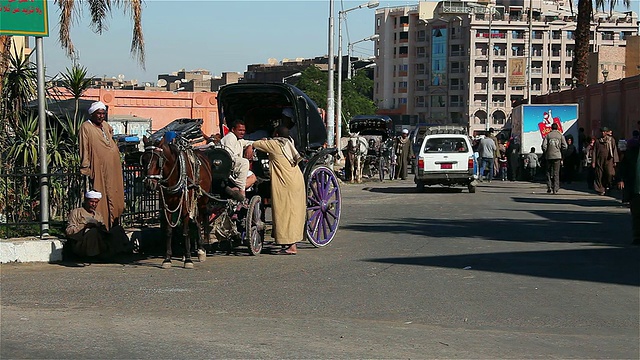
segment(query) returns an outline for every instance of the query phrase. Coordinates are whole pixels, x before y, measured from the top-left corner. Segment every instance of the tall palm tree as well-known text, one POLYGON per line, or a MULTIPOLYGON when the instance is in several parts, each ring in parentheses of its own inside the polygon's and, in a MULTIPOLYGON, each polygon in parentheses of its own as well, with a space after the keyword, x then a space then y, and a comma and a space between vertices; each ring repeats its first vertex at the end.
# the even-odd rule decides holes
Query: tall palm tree
POLYGON ((54 3, 60 8, 59 31, 59 40, 63 48, 67 51, 67 55, 72 58, 75 53, 75 48, 71 38, 70 31, 72 25, 75 19, 79 17, 82 9, 77 5, 83 3, 87 4, 91 19, 90 26, 94 32, 100 34, 104 31, 108 30, 107 17, 112 11, 113 7, 123 8, 125 14, 129 13, 133 24, 133 31, 130 52, 135 56, 142 67, 145 68, 145 46, 142 28, 142 0, 55 0, 54 3))
MULTIPOLYGON (((588 68, 588 59, 590 47, 590 37, 591 23, 593 8, 593 0, 578 0, 578 9, 576 29, 574 33, 575 37, 575 53, 573 63, 573 75, 577 80, 577 86, 584 86, 587 84, 588 68)), ((604 11, 605 4, 608 4, 610 11, 619 4, 619 0, 595 0, 596 9, 601 7, 604 11)), ((622 0, 622 4, 629 8, 632 0, 622 0)))

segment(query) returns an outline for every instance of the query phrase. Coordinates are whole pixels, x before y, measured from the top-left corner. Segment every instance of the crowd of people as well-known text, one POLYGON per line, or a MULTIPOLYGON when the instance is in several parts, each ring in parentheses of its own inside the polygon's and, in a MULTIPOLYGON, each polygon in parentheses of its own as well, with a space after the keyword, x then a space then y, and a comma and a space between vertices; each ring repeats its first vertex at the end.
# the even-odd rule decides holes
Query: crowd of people
POLYGON ((540 148, 542 155, 538 155, 536 147, 532 147, 528 154, 520 154, 520 144, 515 136, 507 140, 496 138, 494 130, 490 129, 483 138, 474 141, 474 149, 478 156, 478 179, 490 182, 498 175, 502 181, 512 181, 521 180, 536 181, 540 170, 543 169, 546 176, 547 193, 558 194, 562 183, 569 184, 578 179, 584 179, 588 189, 601 196, 612 195, 612 191, 617 188, 622 190, 622 203, 630 205, 633 222, 633 244, 640 245, 640 181, 636 181, 640 172, 640 163, 637 158, 640 147, 640 122, 638 122, 638 130, 634 130, 629 138, 623 140, 624 147, 618 148, 619 141, 614 137, 611 129, 605 126, 601 128, 599 137, 587 137, 583 128, 579 128, 577 146, 572 135, 563 135, 559 130, 557 124, 552 124, 550 133, 544 138, 540 148))

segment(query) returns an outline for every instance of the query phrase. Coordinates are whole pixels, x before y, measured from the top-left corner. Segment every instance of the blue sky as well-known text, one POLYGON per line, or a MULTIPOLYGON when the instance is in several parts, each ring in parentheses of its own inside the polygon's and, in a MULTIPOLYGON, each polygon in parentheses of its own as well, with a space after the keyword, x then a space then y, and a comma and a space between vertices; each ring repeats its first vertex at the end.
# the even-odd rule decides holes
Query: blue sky
MULTIPOLYGON (((146 0, 143 12, 143 28, 146 46, 146 71, 142 69, 130 55, 131 21, 121 10, 115 10, 109 24, 109 30, 99 36, 90 31, 86 18, 87 11, 72 28, 72 38, 79 53, 79 63, 88 68, 89 74, 97 76, 124 74, 127 79, 136 79, 140 82, 154 82, 159 74, 180 70, 207 69, 215 75, 230 71, 244 72, 248 64, 266 63, 269 58, 309 58, 326 55, 328 50, 329 1, 174 1, 146 0)), ((63 53, 58 41, 58 8, 49 2, 50 36, 43 41, 47 76, 52 76, 72 65, 72 61, 63 53)), ((374 34, 374 18, 375 10, 364 8, 348 12, 347 25, 343 26, 344 52, 349 38, 353 42, 374 34)), ((373 43, 361 42, 355 46, 355 55, 365 57, 373 56, 373 43)), ((368 1, 345 1, 335 0, 335 24, 337 33, 337 11, 357 6, 368 1)), ((418 2, 400 1, 380 1, 380 7, 413 4, 418 2)))

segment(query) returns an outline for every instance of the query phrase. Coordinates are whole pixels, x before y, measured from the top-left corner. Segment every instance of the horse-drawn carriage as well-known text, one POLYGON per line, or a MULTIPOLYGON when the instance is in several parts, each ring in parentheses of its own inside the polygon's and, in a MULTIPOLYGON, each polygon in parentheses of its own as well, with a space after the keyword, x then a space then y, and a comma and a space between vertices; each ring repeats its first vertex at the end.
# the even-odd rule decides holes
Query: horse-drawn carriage
MULTIPOLYGON (((265 235, 265 212, 271 205, 269 164, 267 154, 256 151, 250 168, 262 182, 247 190, 245 201, 236 200, 228 191, 234 158, 225 147, 214 145, 204 151, 191 148, 179 136, 177 142, 169 143, 163 135, 160 139, 145 139, 145 152, 142 159, 149 185, 160 189, 163 216, 167 218, 167 253, 162 267, 169 267, 171 259, 171 229, 177 225, 177 212, 183 223, 183 236, 188 240, 188 219, 197 219, 199 260, 204 260, 202 245, 212 232, 219 241, 226 242, 232 247, 243 245, 248 247, 252 256, 261 253, 265 235)), ((246 138, 270 136, 278 125, 286 125, 303 160, 300 165, 305 180, 307 199, 305 237, 314 246, 321 247, 330 243, 337 233, 341 210, 341 194, 337 178, 330 165, 331 159, 338 151, 334 148, 326 148, 327 132, 317 106, 308 96, 294 86, 279 83, 265 84, 240 83, 224 86, 218 93, 219 112, 223 117, 220 123, 220 134, 237 119, 243 119, 246 129, 246 138), (284 108, 292 116, 286 120, 282 116, 284 108)), ((185 241, 185 267, 193 267, 190 258, 190 241, 185 241)))
POLYGON ((392 120, 388 116, 374 115, 359 115, 352 118, 349 123, 349 132, 365 139, 367 143, 367 148, 363 163, 363 172, 370 178, 378 177, 382 182, 387 177, 392 180, 395 174, 395 155, 393 150, 394 132, 392 120))

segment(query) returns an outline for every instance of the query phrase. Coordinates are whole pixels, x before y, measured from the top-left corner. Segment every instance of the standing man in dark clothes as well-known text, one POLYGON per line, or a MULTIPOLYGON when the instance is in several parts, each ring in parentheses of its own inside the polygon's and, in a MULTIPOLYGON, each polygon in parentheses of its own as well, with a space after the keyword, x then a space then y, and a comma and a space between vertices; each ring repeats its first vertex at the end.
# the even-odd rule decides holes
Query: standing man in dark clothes
POLYGON ((601 128, 602 137, 595 141, 593 155, 592 166, 595 170, 594 190, 600 195, 605 195, 607 191, 611 188, 615 171, 615 167, 619 160, 618 150, 616 142, 612 135, 612 131, 606 127, 601 128))
POLYGON ((621 190, 631 192, 630 205, 632 224, 632 244, 636 245, 640 245, 640 162, 638 162, 638 156, 640 148, 640 143, 634 142, 628 147, 624 157, 620 165, 620 180, 618 185, 621 190))
POLYGON ((575 171, 579 162, 579 157, 578 152, 573 142, 573 137, 569 136, 566 138, 567 148, 563 151, 562 174, 563 181, 569 184, 571 183, 574 177, 575 171))
POLYGON ((567 149, 567 143, 562 133, 558 129, 558 125, 555 123, 551 125, 552 131, 547 134, 543 140, 542 147, 547 168, 547 193, 557 194, 559 190, 559 182, 560 168, 562 160, 562 152, 567 149))
POLYGON ((517 181, 518 172, 520 165, 520 155, 521 157, 520 148, 521 145, 517 136, 514 136, 509 143, 506 152, 508 160, 509 178, 510 181, 517 181))

